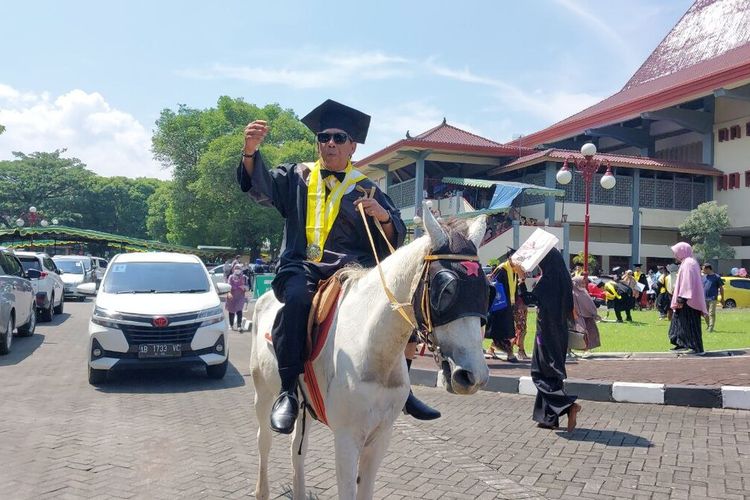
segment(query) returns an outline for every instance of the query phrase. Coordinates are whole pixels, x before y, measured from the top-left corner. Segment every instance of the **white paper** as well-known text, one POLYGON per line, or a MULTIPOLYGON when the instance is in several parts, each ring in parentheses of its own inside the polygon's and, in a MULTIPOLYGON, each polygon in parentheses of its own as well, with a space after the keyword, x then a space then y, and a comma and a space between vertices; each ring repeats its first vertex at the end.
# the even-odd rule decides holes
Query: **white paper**
POLYGON ((556 236, 538 227, 532 234, 519 248, 511 257, 512 262, 522 267, 527 273, 534 269, 549 252, 553 248, 558 244, 559 240, 556 236))

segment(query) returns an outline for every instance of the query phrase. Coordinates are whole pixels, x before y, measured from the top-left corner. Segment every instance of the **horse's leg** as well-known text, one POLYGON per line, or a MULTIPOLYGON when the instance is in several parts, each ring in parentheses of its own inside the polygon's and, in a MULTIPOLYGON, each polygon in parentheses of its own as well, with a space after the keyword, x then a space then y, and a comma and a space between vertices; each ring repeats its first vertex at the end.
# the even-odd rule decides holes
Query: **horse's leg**
POLYGON ((344 500, 355 500, 357 488, 357 466, 362 444, 355 439, 354 433, 346 429, 335 431, 334 435, 336 470, 337 474, 338 492, 339 499, 344 500))
MULTIPOLYGON (((265 391, 261 394, 262 388, 256 385, 255 406, 256 416, 258 424, 257 441, 259 456, 258 476, 256 485, 255 496, 257 500, 264 500, 269 499, 268 463, 272 442, 272 432, 269 426, 270 413, 273 400, 270 394, 265 391)), ((257 378, 254 378, 254 383, 260 385, 257 378)))
POLYGON ((370 500, 373 496, 374 488, 377 471, 387 451, 391 436, 390 429, 386 431, 381 427, 364 447, 360 456, 358 476, 359 482, 356 496, 357 500, 370 500))
POLYGON ((311 419, 304 418, 305 410, 301 409, 296 422, 291 447, 291 455, 293 470, 293 499, 297 500, 301 500, 305 498, 305 492, 304 459, 307 452, 308 438, 310 430, 311 419), (303 424, 303 417, 306 422, 303 424))

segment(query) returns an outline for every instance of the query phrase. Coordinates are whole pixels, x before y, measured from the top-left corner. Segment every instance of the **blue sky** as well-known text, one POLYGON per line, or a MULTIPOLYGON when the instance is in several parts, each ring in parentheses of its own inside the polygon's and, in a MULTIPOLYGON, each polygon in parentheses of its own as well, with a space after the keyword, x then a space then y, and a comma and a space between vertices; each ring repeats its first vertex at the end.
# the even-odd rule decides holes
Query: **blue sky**
POLYGON ((212 107, 221 94, 263 105, 274 101, 302 115, 329 97, 361 109, 373 116, 368 142, 357 150, 360 158, 403 137, 408 129, 414 136, 447 118, 447 122, 501 142, 539 130, 619 90, 687 9, 693 0, 613 0, 441 1, 313 2, 291 1, 147 1, 49 1, 5 3, 2 19, 3 41, 0 48, 0 123, 8 128, 0 138, 0 159, 10 158, 12 151, 34 152, 65 148, 101 175, 170 177, 151 157, 149 149, 154 122, 162 109, 182 103, 199 108, 212 107))

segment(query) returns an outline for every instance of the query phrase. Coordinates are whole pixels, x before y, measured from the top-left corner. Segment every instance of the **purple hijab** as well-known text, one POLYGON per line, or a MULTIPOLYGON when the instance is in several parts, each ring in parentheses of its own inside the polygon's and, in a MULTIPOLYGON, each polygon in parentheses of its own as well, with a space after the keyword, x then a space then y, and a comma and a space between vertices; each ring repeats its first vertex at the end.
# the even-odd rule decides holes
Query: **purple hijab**
POLYGON ((675 285, 671 303, 672 309, 676 309, 678 298, 683 298, 687 300, 687 305, 694 309, 706 314, 708 314, 705 299, 704 289, 699 265, 693 256, 692 248, 688 243, 680 242, 671 247, 676 258, 681 261, 675 285))

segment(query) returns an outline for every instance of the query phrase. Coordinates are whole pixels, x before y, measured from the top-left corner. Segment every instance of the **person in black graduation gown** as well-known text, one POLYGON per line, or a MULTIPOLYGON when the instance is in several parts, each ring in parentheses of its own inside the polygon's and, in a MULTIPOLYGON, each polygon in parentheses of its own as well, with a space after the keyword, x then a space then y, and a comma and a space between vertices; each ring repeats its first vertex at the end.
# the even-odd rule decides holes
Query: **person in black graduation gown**
POLYGON ((568 322, 573 319, 573 307, 572 282, 563 258, 558 249, 554 248, 539 263, 542 273, 531 293, 536 297, 538 306, 536 335, 531 366, 531 377, 537 389, 537 393, 533 413, 533 420, 537 422, 539 427, 553 429, 559 428, 559 416, 568 414, 568 431, 572 431, 576 424, 576 417, 582 406, 575 402, 577 398, 566 393, 564 389, 564 380, 567 376, 565 366, 566 355, 568 348, 568 322))
MULTIPOLYGON (((299 164, 285 164, 269 170, 258 150, 268 131, 267 122, 258 119, 246 127, 242 160, 237 171, 237 180, 243 192, 262 205, 275 207, 285 219, 282 251, 272 287, 276 298, 283 303, 272 328, 272 339, 278 362, 282 391, 272 407, 271 430, 285 434, 293 431, 299 408, 296 392, 298 376, 302 373, 307 321, 313 297, 319 281, 329 278, 337 270, 352 262, 369 268, 376 264, 357 205, 361 204, 368 218, 380 221, 388 239, 395 248, 403 243, 406 231, 398 210, 388 196, 352 166, 351 159, 358 143, 364 143, 371 117, 359 111, 328 99, 301 120, 317 137, 320 158, 312 168, 299 164), (327 205, 333 208, 333 225, 327 225, 320 219, 309 221, 307 213, 318 213, 327 205), (375 187, 373 198, 365 198, 359 188, 369 191, 375 187)), ((438 418, 440 414, 422 403, 410 394, 405 410, 417 418, 426 419, 438 418)), ((386 242, 376 236, 376 247, 380 260, 389 254, 386 242)), ((378 235, 374 222, 369 220, 371 234, 378 235)))

